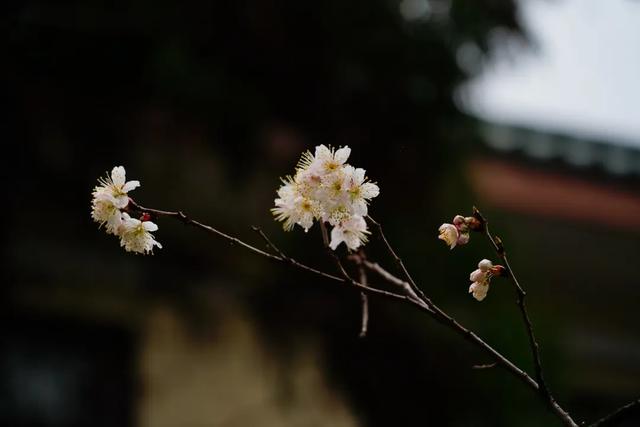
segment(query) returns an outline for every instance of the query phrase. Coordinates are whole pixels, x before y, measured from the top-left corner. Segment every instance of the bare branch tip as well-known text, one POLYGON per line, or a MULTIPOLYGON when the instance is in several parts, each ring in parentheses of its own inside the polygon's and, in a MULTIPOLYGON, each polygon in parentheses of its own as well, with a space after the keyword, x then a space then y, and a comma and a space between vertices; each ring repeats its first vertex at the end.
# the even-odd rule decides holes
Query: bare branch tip
POLYGON ((497 366, 497 362, 492 363, 486 364, 473 365, 471 368, 475 370, 491 369, 497 366))

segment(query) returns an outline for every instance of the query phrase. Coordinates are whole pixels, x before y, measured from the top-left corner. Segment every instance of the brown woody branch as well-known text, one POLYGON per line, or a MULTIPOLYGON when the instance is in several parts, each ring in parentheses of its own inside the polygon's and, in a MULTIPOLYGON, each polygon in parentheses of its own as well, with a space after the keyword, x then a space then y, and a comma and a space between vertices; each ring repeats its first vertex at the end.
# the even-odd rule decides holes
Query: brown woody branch
MULTIPOLYGON (((368 331, 369 313, 369 309, 368 298, 367 293, 361 292, 361 305, 362 309, 361 328, 360 332, 359 337, 362 338, 366 337, 368 331)), ((367 279, 366 271, 361 264, 359 267, 360 283, 367 285, 368 280, 367 279)))
POLYGON ((517 302, 526 330, 534 364, 536 379, 540 386, 540 392, 547 398, 551 400, 553 399, 544 379, 542 364, 540 354, 539 345, 535 337, 533 325, 528 314, 525 301, 526 293, 520 284, 510 265, 501 239, 492 235, 489 229, 488 222, 478 209, 474 207, 473 215, 481 222, 483 231, 506 268, 506 274, 513 284, 516 290, 517 298, 517 302))
MULTIPOLYGON (((483 225, 484 231, 503 261, 509 275, 517 290, 518 298, 518 304, 527 328, 528 335, 534 358, 537 383, 537 390, 550 407, 563 421, 567 425, 576 425, 568 413, 559 406, 550 393, 543 377, 538 345, 534 335, 533 326, 527 312, 524 300, 526 294, 511 270, 501 242, 497 237, 495 241, 493 237, 489 232, 487 222, 478 210, 474 206, 474 215, 480 220, 483 225)), ((377 227, 380 237, 383 241, 389 253, 394 259, 408 280, 412 290, 418 293, 423 301, 429 305, 443 321, 450 323, 455 321, 439 308, 429 299, 425 295, 417 285, 406 268, 403 262, 391 245, 384 234, 381 224, 374 220, 372 217, 368 216, 368 220, 377 227)), ((378 265, 371 264, 370 267, 385 277, 388 281, 404 287, 407 283, 400 280, 392 280, 393 276, 386 272, 378 265)))
POLYGON ((536 380, 539 385, 539 392, 551 407, 559 407, 545 381, 540 353, 540 347, 536 339, 533 325, 528 313, 525 301, 526 293, 520 284, 510 264, 502 241, 499 237, 492 235, 489 228, 488 222, 478 209, 473 207, 473 216, 481 222, 483 232, 490 242, 492 246, 504 265, 508 277, 514 286, 517 297, 516 301, 525 327, 534 364, 535 374, 536 380))
MULTIPOLYGON (((231 245, 236 244, 264 257, 277 262, 287 263, 295 267, 337 282, 347 282, 344 278, 339 277, 316 269, 300 262, 290 257, 284 255, 281 251, 277 250, 273 244, 259 228, 254 227, 254 230, 258 232, 265 241, 266 245, 282 255, 275 255, 262 250, 244 242, 237 238, 220 231, 210 226, 189 218, 187 215, 180 211, 166 211, 144 207, 138 204, 130 198, 130 200, 127 210, 131 210, 143 213, 148 213, 160 217, 169 217, 177 219, 188 225, 201 229, 229 241, 231 245)), ((403 300, 408 300, 404 295, 398 294, 367 286, 354 281, 354 283, 348 283, 365 292, 372 294, 376 294, 394 299, 403 300)))

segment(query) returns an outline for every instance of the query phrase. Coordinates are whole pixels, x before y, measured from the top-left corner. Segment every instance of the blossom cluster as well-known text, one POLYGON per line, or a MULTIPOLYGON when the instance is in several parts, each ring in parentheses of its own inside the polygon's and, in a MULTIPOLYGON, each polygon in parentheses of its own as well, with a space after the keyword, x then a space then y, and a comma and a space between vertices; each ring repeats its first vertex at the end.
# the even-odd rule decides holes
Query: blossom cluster
POLYGON ((354 250, 366 242, 369 233, 365 219, 367 215, 369 201, 380 194, 379 187, 367 179, 364 169, 354 167, 346 163, 351 152, 350 148, 346 146, 335 150, 324 145, 316 146, 314 155, 308 151, 301 156, 294 175, 285 177, 282 185, 277 191, 277 196, 272 212, 277 220, 283 222, 283 228, 289 232, 296 224, 308 232, 315 220, 332 225, 330 246, 334 251, 343 241, 349 250, 354 250))
POLYGON ((481 301, 486 297, 488 291, 491 278, 495 276, 501 276, 505 274, 505 269, 503 266, 499 265, 494 266, 491 261, 487 259, 482 259, 478 265, 478 269, 474 270, 470 275, 470 280, 472 283, 469 288, 469 293, 471 293, 476 300, 481 301))
POLYGON ((157 230, 158 226, 149 220, 149 215, 144 213, 140 219, 131 217, 125 210, 129 204, 129 192, 140 186, 140 182, 135 180, 126 182, 126 173, 124 167, 118 166, 112 169, 111 174, 98 180, 99 185, 94 188, 92 195, 92 210, 91 214, 94 221, 99 223, 100 227, 104 227, 107 234, 112 234, 120 238, 120 244, 126 251, 147 254, 152 252, 155 246, 162 248, 161 244, 157 242, 151 233, 157 230))
MULTIPOLYGON (((439 228, 439 239, 444 241, 451 250, 458 245, 468 244, 471 231, 483 231, 485 226, 483 221, 475 216, 465 217, 461 215, 456 215, 453 219, 452 224, 448 223, 442 224, 439 228)), ((487 259, 483 259, 478 263, 478 268, 470 274, 470 280, 472 283, 469 288, 469 292, 476 300, 481 301, 486 298, 491 278, 495 276, 506 276, 506 268, 500 265, 493 265, 491 261, 487 259)))
POLYGON ((463 245, 469 243, 470 233, 471 230, 476 230, 480 225, 479 221, 473 217, 464 217, 460 215, 456 215, 453 220, 453 224, 445 223, 439 227, 439 239, 443 240, 452 250, 457 245, 463 245))

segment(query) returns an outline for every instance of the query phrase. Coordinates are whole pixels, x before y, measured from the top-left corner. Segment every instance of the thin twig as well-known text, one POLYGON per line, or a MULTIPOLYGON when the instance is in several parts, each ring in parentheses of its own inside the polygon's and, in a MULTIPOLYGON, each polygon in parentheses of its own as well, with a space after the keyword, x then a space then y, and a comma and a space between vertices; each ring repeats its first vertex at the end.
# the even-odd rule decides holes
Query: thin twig
POLYGON ((291 262, 291 259, 282 252, 268 237, 263 231, 260 227, 254 226, 251 227, 254 232, 258 233, 260 237, 264 240, 268 247, 278 254, 279 257, 288 262, 291 262))
POLYGON ((640 413, 640 398, 639 398, 617 409, 608 415, 589 425, 589 427, 598 427, 613 426, 617 425, 625 419, 635 413, 640 413))
POLYGON ((371 223, 377 227, 378 231, 380 237, 384 243, 388 251, 395 261, 405 276, 412 288, 414 292, 418 294, 423 301, 430 303, 430 300, 426 296, 423 291, 419 288, 409 272, 405 266, 401 258, 397 254, 387 239, 383 231, 381 224, 373 219, 371 216, 367 216, 367 218, 371 223))
MULTIPOLYGON (((159 217, 162 216, 178 219, 184 223, 204 230, 227 240, 232 244, 237 244, 255 253, 263 256, 274 261, 286 263, 290 264, 298 268, 337 282, 346 282, 354 287, 371 294, 375 294, 399 300, 408 300, 408 298, 402 295, 363 285, 355 281, 349 282, 343 278, 321 271, 300 262, 290 257, 284 257, 266 252, 242 241, 235 237, 220 231, 208 225, 199 222, 190 218, 181 211, 166 211, 144 207, 131 199, 127 207, 130 211, 132 209, 142 213, 144 212, 152 214, 159 217)), ((270 241, 264 233, 259 233, 272 248, 276 247, 270 241)))
POLYGON ((536 379, 540 386, 541 393, 549 395, 550 392, 544 380, 543 371, 538 343, 535 337, 533 325, 528 314, 525 301, 526 293, 520 284, 513 270, 510 265, 502 242, 498 237, 494 237, 490 231, 488 223, 484 216, 474 207, 474 216, 479 217, 483 226, 484 233, 492 245, 497 254, 504 264, 508 276, 516 289, 517 298, 517 302, 527 333, 534 363, 536 379))
MULTIPOLYGON (((369 310, 368 297, 365 292, 361 292, 361 307, 362 311, 361 324, 361 329, 359 335, 360 339, 366 337, 368 331, 369 315, 369 310)), ((360 283, 367 285, 368 283, 366 272, 363 266, 360 264, 359 269, 360 283)))
POLYGON ((472 369, 478 370, 489 369, 493 368, 497 366, 497 363, 490 363, 488 364, 484 364, 474 365, 473 364, 472 369))

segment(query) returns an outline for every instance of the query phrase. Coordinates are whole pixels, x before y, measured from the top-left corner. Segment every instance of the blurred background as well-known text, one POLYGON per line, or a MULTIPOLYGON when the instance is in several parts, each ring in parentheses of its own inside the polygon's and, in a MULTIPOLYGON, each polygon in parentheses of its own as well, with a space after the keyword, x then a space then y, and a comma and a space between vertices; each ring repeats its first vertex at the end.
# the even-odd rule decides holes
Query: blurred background
MULTIPOLYGON (((359 293, 270 261, 169 219, 160 219, 157 237, 165 248, 148 257, 126 253, 90 220, 90 197, 97 178, 118 164, 143 185, 131 195, 145 206, 178 210, 262 247, 250 225, 260 225, 284 251, 320 269, 334 270, 321 247, 319 230, 285 233, 269 213, 280 177, 291 172, 301 152, 319 144, 350 145, 352 164, 366 169, 383 191, 370 208, 423 289, 433 300, 525 369, 532 371, 527 342, 509 285, 496 281, 482 304, 467 295, 468 277, 480 258, 495 258, 487 242, 473 235, 470 245, 450 251, 436 238, 438 225, 479 206, 505 243, 528 294, 529 310, 537 328, 548 381, 560 403, 579 420, 593 420, 640 395, 640 337, 638 333, 640 218, 640 83, 640 3, 629 0, 528 0, 373 0, 188 2, 135 0, 122 4, 93 0, 53 2, 28 0, 3 4, 3 85, 8 108, 0 121, 4 134, 2 180, 8 190, 3 208, 0 358, 0 424, 4 426, 427 426, 527 426, 560 425, 530 391, 501 369, 474 370, 471 366, 490 362, 487 357, 421 313, 393 302, 371 298, 369 336, 361 339, 359 293)), ((393 263, 375 237, 367 247, 367 254, 393 270, 393 263)))

